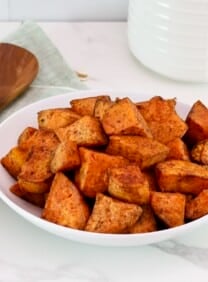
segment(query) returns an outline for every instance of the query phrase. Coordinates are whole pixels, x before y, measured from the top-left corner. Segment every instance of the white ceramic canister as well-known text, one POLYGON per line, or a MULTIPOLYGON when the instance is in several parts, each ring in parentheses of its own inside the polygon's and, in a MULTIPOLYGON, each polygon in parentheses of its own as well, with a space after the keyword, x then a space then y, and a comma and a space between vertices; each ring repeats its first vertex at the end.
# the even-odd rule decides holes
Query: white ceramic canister
POLYGON ((208 0, 129 0, 128 23, 128 34, 129 48, 137 59, 147 67, 161 74, 173 79, 185 81, 198 82, 208 82, 208 0))

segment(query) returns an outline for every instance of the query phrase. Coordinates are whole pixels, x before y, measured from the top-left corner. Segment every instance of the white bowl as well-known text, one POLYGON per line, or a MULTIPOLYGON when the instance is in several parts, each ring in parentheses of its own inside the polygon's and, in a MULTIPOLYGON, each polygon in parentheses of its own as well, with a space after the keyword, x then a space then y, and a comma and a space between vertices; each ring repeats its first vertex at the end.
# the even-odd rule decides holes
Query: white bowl
POLYGON ((149 0, 129 0, 128 28, 128 33, 129 47, 136 58, 146 66, 159 73, 174 79, 195 82, 207 82, 208 80, 208 18, 208 0, 178 0, 174 1, 166 0, 157 1, 149 0))
MULTIPOLYGON (((10 192, 9 187, 14 183, 14 179, 8 174, 4 168, 0 165, 0 197, 11 209, 31 223, 55 235, 71 240, 84 243, 107 246, 133 246, 144 245, 154 243, 179 236, 187 232, 190 232, 199 226, 208 222, 208 216, 203 217, 190 223, 185 224, 179 227, 149 233, 139 234, 101 234, 77 230, 61 226, 47 221, 41 218, 41 209, 21 199, 10 192)), ((17 137, 26 126, 37 126, 36 120, 38 111, 52 107, 65 107, 69 105, 69 101, 77 97, 83 97, 99 95, 100 92, 96 91, 78 91, 76 92, 57 96, 42 100, 19 110, 2 123, 0 125, 1 146, 0 147, 0 158, 6 154, 17 142, 17 137)), ((110 92, 106 91, 103 93, 109 93, 112 98, 129 96, 135 102, 149 99, 150 96, 137 93, 132 93, 110 92)), ((184 104, 178 103, 176 109, 181 116, 185 117, 190 108, 190 106, 184 104)))

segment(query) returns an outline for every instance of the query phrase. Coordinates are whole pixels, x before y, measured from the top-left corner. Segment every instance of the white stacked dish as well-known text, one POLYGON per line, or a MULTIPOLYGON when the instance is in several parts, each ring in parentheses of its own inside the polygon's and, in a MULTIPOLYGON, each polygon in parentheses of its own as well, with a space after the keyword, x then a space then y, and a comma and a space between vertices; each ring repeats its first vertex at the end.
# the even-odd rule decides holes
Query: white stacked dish
POLYGON ((197 82, 208 82, 208 0, 129 0, 128 27, 128 37, 130 50, 139 61, 149 68, 163 75, 179 80, 197 82))

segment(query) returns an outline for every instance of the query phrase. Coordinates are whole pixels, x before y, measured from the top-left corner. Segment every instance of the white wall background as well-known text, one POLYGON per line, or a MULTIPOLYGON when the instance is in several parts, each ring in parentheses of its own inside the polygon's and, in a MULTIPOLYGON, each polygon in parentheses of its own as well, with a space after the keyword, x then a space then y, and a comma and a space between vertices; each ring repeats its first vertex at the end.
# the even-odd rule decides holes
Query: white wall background
POLYGON ((127 16, 128 4, 128 0, 0 0, 0 21, 11 20, 11 21, 22 20, 52 21, 115 21, 126 20, 127 16))

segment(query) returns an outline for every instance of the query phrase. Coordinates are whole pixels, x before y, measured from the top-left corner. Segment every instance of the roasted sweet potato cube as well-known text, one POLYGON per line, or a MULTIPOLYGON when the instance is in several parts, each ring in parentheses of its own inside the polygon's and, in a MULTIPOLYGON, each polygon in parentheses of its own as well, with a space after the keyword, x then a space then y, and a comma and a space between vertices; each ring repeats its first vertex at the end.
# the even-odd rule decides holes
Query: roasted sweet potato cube
POLYGON ((23 148, 25 147, 25 143, 27 144, 28 141, 37 130, 36 128, 32 127, 26 127, 19 136, 18 139, 17 143, 19 147, 23 148))
POLYGON ((145 205, 143 206, 142 207, 142 214, 139 218, 137 222, 129 229, 129 233, 145 233, 150 232, 157 231, 157 222, 155 218, 154 214, 151 207, 149 205, 145 205))
POLYGON ((208 188, 208 171, 207 167, 196 164, 188 161, 178 160, 171 160, 163 162, 156 165, 156 175, 158 184, 162 192, 177 192, 196 195, 200 193, 204 189, 208 188))
POLYGON ((80 159, 77 144, 74 142, 69 140, 65 140, 58 145, 54 153, 54 155, 51 161, 50 168, 53 173, 55 173, 59 171, 64 171, 71 170, 77 168, 80 164, 80 159))
POLYGON ((69 108, 55 108, 53 109, 46 109, 38 112, 38 124, 39 128, 44 129, 49 129, 53 130, 60 127, 64 127, 71 124, 75 121, 79 119, 81 116, 69 108))
POLYGON ((108 110, 114 103, 114 102, 109 99, 111 98, 107 99, 106 98, 108 97, 103 97, 105 98, 101 98, 97 99, 97 100, 95 104, 94 112, 94 116, 100 120, 104 119, 103 118, 103 117, 108 110))
POLYGON ((143 116, 147 123, 152 133, 154 139, 158 140, 160 142, 165 144, 172 140, 176 138, 182 138, 186 132, 188 128, 186 123, 180 118, 175 109, 176 102, 175 99, 164 99, 158 96, 156 96, 148 101, 137 103, 137 107, 143 116))
POLYGON ((108 154, 116 155, 120 155, 126 158, 132 162, 137 163, 141 169, 144 169, 164 160, 165 160, 169 152, 169 148, 165 145, 153 139, 140 136, 122 136, 110 136, 109 143, 106 150, 108 154))
POLYGON ((185 160, 188 161, 190 160, 189 153, 187 146, 180 138, 176 138, 166 144, 169 149, 169 153, 167 157, 167 159, 185 160))
POLYGON ((108 171, 110 168, 121 167, 129 163, 127 160, 120 156, 111 156, 104 153, 98 152, 81 147, 79 150, 81 161, 81 165, 80 169, 76 171, 75 180, 76 184, 85 196, 94 198, 98 192, 102 193, 107 191, 108 187, 108 178, 109 180, 108 171))
POLYGON ((55 130, 55 132, 58 137, 60 141, 69 140, 76 142, 79 146, 99 146, 107 144, 107 138, 102 128, 100 121, 95 118, 96 117, 88 116, 84 116, 72 124, 64 128, 59 128, 55 130))
POLYGON ((108 100, 110 99, 108 95, 102 95, 98 96, 85 98, 80 98, 71 100, 70 103, 73 111, 74 111, 82 116, 87 115, 93 116, 94 114, 94 110, 96 101, 101 98, 108 100))
POLYGON ((201 191, 194 199, 187 201, 185 215, 186 218, 189 219, 193 220, 201 217, 207 214, 208 214, 208 189, 204 189, 206 190, 201 191))
POLYGON ((82 230, 85 226, 90 214, 88 206, 83 197, 75 185, 62 173, 58 172, 55 176, 49 193, 46 202, 45 206, 42 213, 42 217, 49 221, 65 226, 73 228, 82 230))
POLYGON ((37 148, 49 148, 52 150, 56 147, 59 142, 59 141, 56 135, 53 131, 49 130, 39 129, 40 130, 36 130, 29 138, 25 138, 23 143, 23 141, 22 140, 20 147, 25 149, 29 152, 34 149, 37 148))
POLYGON ((175 227, 184 224, 185 206, 186 202, 186 198, 183 194, 179 193, 152 192, 151 195, 151 201, 150 201, 152 209, 157 217, 164 222, 167 227, 175 227))
POLYGON ((59 142, 59 141, 55 133, 49 130, 45 130, 39 129, 41 130, 37 130, 30 139, 30 144, 28 144, 34 148, 49 148, 50 150, 54 150, 59 142))
POLYGON ((50 168, 50 166, 52 159, 53 155, 51 151, 45 148, 36 148, 31 151, 29 158, 28 158, 24 163, 21 168, 21 172, 19 173, 19 177, 24 180, 31 182, 42 182, 51 177, 53 173, 52 172, 50 168))
POLYGON ((149 201, 150 192, 149 188, 149 184, 147 179, 143 173, 140 170, 138 166, 137 166, 130 165, 125 167, 119 168, 113 168, 109 170, 109 178, 108 191, 110 195, 118 199, 132 203, 134 203, 140 205, 147 204, 149 201))
POLYGON ((198 142, 205 139, 208 139, 208 108, 200 101, 198 101, 194 103, 189 112, 186 119, 186 122, 188 126, 188 129, 185 136, 186 143, 190 145, 193 145, 198 142))
POLYGON ((12 176, 16 179, 19 174, 21 171, 21 169, 28 156, 28 152, 26 150, 22 149, 19 147, 13 147, 6 155, 2 157, 1 162, 1 163, 9 173, 12 176))
POLYGON ((26 146, 25 144, 25 148, 27 147, 29 151, 29 156, 22 166, 21 171, 19 175, 20 178, 30 182, 42 182, 51 177, 52 173, 50 169, 50 164, 53 157, 54 152, 60 142, 56 136, 52 131, 44 130, 39 130, 34 133, 32 137, 28 141, 26 146))
POLYGON ((20 177, 19 176, 17 182, 18 184, 20 189, 23 191, 35 194, 45 193, 49 191, 50 189, 51 183, 51 179, 48 179, 44 181, 37 182, 33 182, 25 180, 20 177))
POLYGON ((33 204, 38 207, 43 208, 45 204, 45 200, 46 198, 44 193, 36 194, 38 193, 32 193, 25 191, 19 187, 18 183, 15 183, 14 185, 10 187, 10 191, 17 196, 27 201, 28 202, 33 204))
POLYGON ((124 98, 119 100, 110 107, 103 117, 102 122, 103 127, 106 133, 106 134, 111 135, 138 135, 145 136, 151 138, 152 134, 143 117, 137 109, 137 108, 133 102, 128 98, 124 98))
POLYGON ((208 139, 207 139, 200 141, 195 144, 191 151, 191 158, 195 161, 202 164, 207 165, 208 165, 208 139))
POLYGON ((114 234, 121 233, 125 233, 127 229, 134 225, 142 213, 142 208, 135 204, 122 202, 122 201, 115 199, 100 193, 97 193, 96 200, 93 209, 86 226, 85 229, 87 231, 101 233, 110 233, 114 234))

